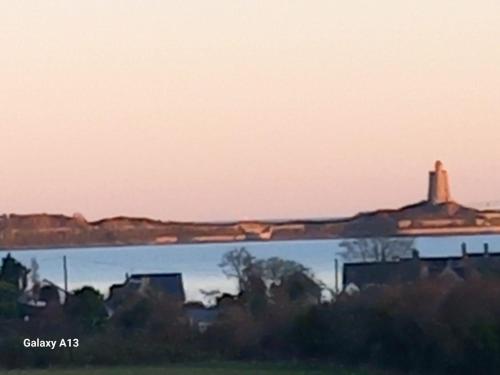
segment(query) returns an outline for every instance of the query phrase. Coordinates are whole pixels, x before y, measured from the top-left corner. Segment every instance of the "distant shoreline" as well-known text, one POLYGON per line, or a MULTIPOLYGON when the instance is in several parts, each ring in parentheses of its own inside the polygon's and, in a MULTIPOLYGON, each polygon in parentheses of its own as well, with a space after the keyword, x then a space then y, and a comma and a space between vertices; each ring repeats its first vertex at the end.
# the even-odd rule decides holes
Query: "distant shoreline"
POLYGON ((462 206, 454 202, 449 202, 437 205, 424 201, 395 210, 381 210, 359 214, 349 218, 335 219, 316 219, 272 221, 238 221, 222 223, 170 222, 141 218, 119 217, 88 222, 81 216, 71 216, 42 214, 26 215, 0 215, 0 251, 7 251, 84 248, 171 245, 184 245, 226 243, 244 244, 250 242, 324 240, 377 237, 441 237, 463 235, 491 235, 500 234, 500 211, 482 211, 462 206))
MULTIPOLYGON (((66 249, 70 250, 87 249, 97 249, 102 248, 119 250, 123 248, 140 247, 156 247, 183 246, 221 244, 240 244, 243 248, 245 244, 256 243, 268 243, 317 241, 340 240, 353 240, 361 238, 373 238, 376 236, 361 236, 357 237, 339 237, 317 238, 302 238, 280 239, 262 240, 252 239, 232 241, 217 241, 195 242, 181 242, 165 244, 146 243, 140 244, 96 244, 80 245, 76 244, 70 245, 39 246, 23 247, 0 247, 0 252, 12 252, 33 251, 66 249)), ((434 237, 439 238, 444 237, 467 236, 471 237, 488 235, 500 235, 500 227, 498 230, 493 232, 476 232, 472 233, 464 232, 465 233, 456 232, 432 234, 404 235, 398 234, 389 237, 407 237, 411 238, 426 237, 434 237)))

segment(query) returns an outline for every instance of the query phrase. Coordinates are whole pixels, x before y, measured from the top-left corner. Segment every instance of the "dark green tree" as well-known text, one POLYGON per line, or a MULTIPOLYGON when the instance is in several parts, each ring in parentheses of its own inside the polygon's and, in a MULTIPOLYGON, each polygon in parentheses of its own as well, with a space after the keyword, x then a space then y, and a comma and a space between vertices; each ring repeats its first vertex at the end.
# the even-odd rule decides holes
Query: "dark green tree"
POLYGON ((2 281, 14 285, 17 289, 22 291, 26 288, 27 284, 27 277, 29 270, 19 262, 12 257, 9 252, 6 257, 2 259, 2 264, 0 268, 0 281, 2 281))
POLYGON ((0 317, 9 319, 14 318, 18 316, 18 305, 17 301, 19 296, 19 290, 12 284, 4 281, 0 281, 0 317))
POLYGON ((66 312, 71 319, 77 320, 81 327, 86 331, 91 331, 97 327, 99 327, 107 317, 107 313, 102 294, 93 288, 87 286, 73 292, 73 294, 68 296, 68 299, 64 307, 66 312))

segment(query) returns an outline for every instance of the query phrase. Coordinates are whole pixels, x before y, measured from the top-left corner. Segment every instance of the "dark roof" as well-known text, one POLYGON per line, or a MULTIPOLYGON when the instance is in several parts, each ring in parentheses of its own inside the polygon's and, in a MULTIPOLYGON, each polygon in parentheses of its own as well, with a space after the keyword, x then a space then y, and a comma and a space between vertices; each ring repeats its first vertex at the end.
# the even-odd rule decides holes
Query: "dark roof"
POLYGON ((396 261, 344 263, 343 276, 344 286, 353 283, 360 287, 365 285, 380 284, 386 284, 411 282, 417 280, 420 274, 420 265, 425 264, 431 277, 439 275, 449 264, 460 277, 465 277, 465 270, 466 264, 470 264, 481 272, 489 272, 497 270, 500 275, 500 252, 484 254, 486 253, 467 253, 465 257, 463 256, 411 258, 406 258, 396 261))
POLYGON ((179 298, 185 301, 185 293, 183 285, 182 277, 182 273, 154 273, 152 274, 133 274, 129 277, 129 281, 148 279, 151 287, 165 293, 179 298))
MULTIPOLYGON (((370 266, 377 266, 383 263, 386 264, 399 264, 399 263, 411 261, 414 258, 401 258, 403 259, 392 261, 394 260, 388 260, 384 262, 348 262, 344 263, 344 266, 354 267, 359 266, 365 267, 370 266)), ((442 256, 438 257, 418 257, 419 261, 432 262, 436 262, 459 261, 463 259, 463 256, 442 256)), ((500 258, 500 252, 494 252, 490 253, 486 256, 484 252, 479 253, 467 253, 467 257, 475 259, 480 258, 487 258, 487 257, 494 258, 500 258)))
POLYGON ((398 262, 378 262, 347 264, 344 265, 343 276, 343 284, 346 285, 352 283, 360 287, 364 285, 377 284, 397 283, 413 281, 419 276, 419 268, 417 263, 410 260, 402 260, 398 262))

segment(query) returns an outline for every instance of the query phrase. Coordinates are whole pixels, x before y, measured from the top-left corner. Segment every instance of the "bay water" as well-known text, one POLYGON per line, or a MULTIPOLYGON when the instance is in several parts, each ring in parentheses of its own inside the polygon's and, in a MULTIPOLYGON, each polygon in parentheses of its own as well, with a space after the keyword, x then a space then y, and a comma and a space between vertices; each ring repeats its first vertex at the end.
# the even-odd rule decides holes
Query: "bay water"
MULTIPOLYGON (((60 286, 64 284, 63 263, 63 256, 67 256, 69 288, 75 289, 85 285, 92 286, 107 294, 111 285, 124 282, 126 274, 143 273, 165 273, 178 272, 182 273, 187 300, 202 300, 201 289, 234 293, 236 289, 236 281, 226 278, 218 265, 226 252, 236 248, 244 247, 253 255, 258 258, 278 257, 299 262, 312 270, 317 278, 333 288, 335 279, 334 262, 342 249, 339 245, 343 240, 306 240, 301 241, 248 242, 146 246, 107 247, 22 250, 10 251, 13 257, 29 267, 33 258, 38 262, 40 279, 47 279, 60 286)), ((421 256, 456 256, 461 254, 461 243, 466 243, 469 252, 482 252, 484 242, 490 245, 490 252, 500 252, 500 235, 477 235, 467 236, 417 237, 414 246, 419 250, 421 256)), ((9 251, 2 250, 0 256, 4 257, 9 251)))

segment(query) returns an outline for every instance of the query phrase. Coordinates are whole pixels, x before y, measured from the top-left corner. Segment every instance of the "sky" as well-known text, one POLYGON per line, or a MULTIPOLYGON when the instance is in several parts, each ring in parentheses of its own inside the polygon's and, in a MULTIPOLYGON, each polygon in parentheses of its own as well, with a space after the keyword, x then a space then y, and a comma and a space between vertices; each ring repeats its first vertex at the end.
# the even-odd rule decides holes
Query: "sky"
POLYGON ((428 173, 437 158, 442 160, 450 175, 453 199, 466 204, 500 199, 500 1, 441 0, 265 1, 220 0, 216 1, 121 0, 0 0, 0 213, 81 213, 90 219, 120 215, 146 216, 167 220, 215 220, 336 217, 378 208, 394 208, 426 198, 428 173))

